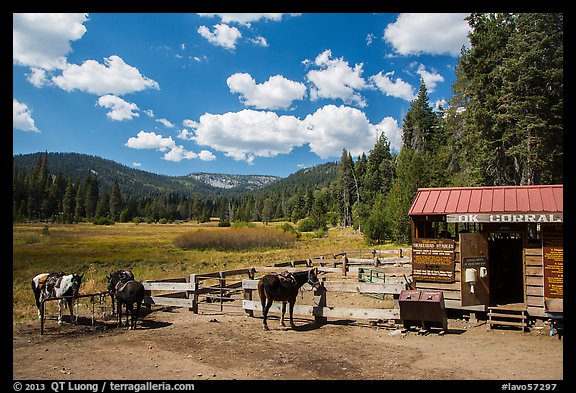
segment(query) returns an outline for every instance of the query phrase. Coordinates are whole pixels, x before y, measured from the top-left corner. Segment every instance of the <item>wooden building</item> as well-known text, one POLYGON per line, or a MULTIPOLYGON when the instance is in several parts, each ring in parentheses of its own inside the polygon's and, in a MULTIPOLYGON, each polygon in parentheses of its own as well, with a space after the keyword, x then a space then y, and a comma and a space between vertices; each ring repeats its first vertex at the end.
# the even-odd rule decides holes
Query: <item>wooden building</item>
POLYGON ((446 307, 465 310, 487 312, 494 307, 516 306, 530 317, 547 317, 546 310, 561 310, 563 303, 563 185, 541 185, 537 186, 518 186, 423 188, 418 190, 409 212, 412 221, 413 275, 417 289, 443 289, 446 307))

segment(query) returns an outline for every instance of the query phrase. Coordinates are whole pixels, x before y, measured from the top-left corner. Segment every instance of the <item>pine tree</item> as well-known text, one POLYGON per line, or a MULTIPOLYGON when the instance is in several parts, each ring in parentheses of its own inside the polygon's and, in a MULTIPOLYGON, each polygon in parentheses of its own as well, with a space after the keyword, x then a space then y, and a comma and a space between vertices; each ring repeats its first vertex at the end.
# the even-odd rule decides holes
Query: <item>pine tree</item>
POLYGON ((421 79, 419 91, 417 96, 412 102, 409 111, 407 112, 403 122, 403 146, 416 151, 425 152, 434 152, 435 148, 433 144, 434 134, 434 130, 437 126, 435 113, 429 103, 429 99, 425 82, 421 79))
POLYGON ((85 183, 85 195, 84 199, 85 211, 85 218, 92 218, 96 216, 96 209, 99 198, 99 183, 97 177, 93 176, 90 171, 85 183))
POLYGON ((543 14, 537 13, 499 14, 471 14, 468 19, 472 30, 469 35, 471 47, 463 52, 459 61, 455 93, 466 99, 465 128, 469 142, 462 145, 461 155, 470 160, 483 185, 538 184, 544 182, 562 182, 563 82, 563 14, 543 14))
POLYGON ((112 187, 108 204, 109 206, 109 215, 110 219, 114 221, 118 221, 120 217, 120 213, 123 209, 122 196, 120 192, 119 184, 116 179, 112 187))
POLYGON ((515 28, 511 33, 506 46, 506 56, 495 72, 501 79, 501 98, 496 117, 497 125, 505 130, 503 134, 506 148, 505 154, 511 162, 511 176, 516 184, 539 184, 553 182, 562 182, 563 126, 563 14, 522 13, 515 16, 515 28))
POLYGON ((390 150, 390 145, 388 140, 384 133, 380 133, 375 145, 370 151, 368 155, 365 174, 363 182, 363 196, 364 202, 371 204, 376 196, 380 193, 387 194, 389 190, 390 183, 394 175, 394 165, 392 156, 390 150))
POLYGON ((75 200, 74 221, 79 222, 86 217, 85 202, 86 190, 84 181, 80 181, 78 185, 75 200))
POLYGON ((340 205, 340 217, 342 226, 347 227, 352 225, 352 207, 354 195, 353 193, 355 188, 354 173, 354 164, 347 150, 343 149, 338 167, 336 185, 338 192, 338 198, 340 205))
POLYGON ((63 221, 66 223, 70 223, 74 222, 75 200, 76 190, 72 181, 71 177, 68 177, 66 183, 66 187, 64 196, 62 201, 62 205, 63 221))

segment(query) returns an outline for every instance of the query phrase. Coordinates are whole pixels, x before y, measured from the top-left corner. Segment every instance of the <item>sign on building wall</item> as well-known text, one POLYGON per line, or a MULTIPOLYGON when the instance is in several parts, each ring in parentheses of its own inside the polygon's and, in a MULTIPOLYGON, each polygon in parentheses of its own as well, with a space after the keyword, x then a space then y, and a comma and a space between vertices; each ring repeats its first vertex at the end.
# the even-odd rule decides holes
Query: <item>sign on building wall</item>
POLYGON ((544 286, 544 296, 545 300, 556 299, 563 299, 563 226, 559 225, 547 225, 542 227, 543 264, 544 286))
POLYGON ((428 239, 420 238, 413 241, 412 246, 412 276, 416 281, 455 282, 455 244, 454 240, 446 239, 428 239))
POLYGON ((446 215, 446 222, 451 223, 532 223, 559 223, 563 222, 563 214, 559 213, 550 214, 550 213, 541 214, 529 213, 501 214, 495 213, 488 214, 450 214, 446 215))

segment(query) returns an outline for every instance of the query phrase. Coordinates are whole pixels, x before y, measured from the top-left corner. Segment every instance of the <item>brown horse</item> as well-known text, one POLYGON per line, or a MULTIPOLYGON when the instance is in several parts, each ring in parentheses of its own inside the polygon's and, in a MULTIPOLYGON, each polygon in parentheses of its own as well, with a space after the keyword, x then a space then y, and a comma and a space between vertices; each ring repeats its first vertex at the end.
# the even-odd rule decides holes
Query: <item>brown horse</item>
POLYGON ((284 317, 286 309, 286 304, 288 301, 290 305, 289 310, 291 328, 296 328, 293 319, 293 310, 297 295, 299 290, 304 284, 308 283, 314 288, 321 286, 317 276, 317 268, 305 271, 292 273, 287 275, 271 274, 263 276, 259 281, 258 286, 258 291, 261 301, 263 312, 263 326, 264 330, 269 330, 267 323, 267 315, 273 301, 282 301, 282 312, 281 323, 284 327, 284 317))
POLYGON ((115 296, 117 304, 117 315, 118 327, 122 326, 122 304, 126 304, 126 325, 128 326, 128 330, 135 330, 137 321, 141 307, 142 302, 145 296, 145 290, 143 285, 140 281, 130 280, 125 283, 121 282, 122 281, 117 282, 115 289, 115 296), (129 316, 131 316, 131 320, 129 323, 129 316), (133 308, 135 304, 136 309, 133 308))

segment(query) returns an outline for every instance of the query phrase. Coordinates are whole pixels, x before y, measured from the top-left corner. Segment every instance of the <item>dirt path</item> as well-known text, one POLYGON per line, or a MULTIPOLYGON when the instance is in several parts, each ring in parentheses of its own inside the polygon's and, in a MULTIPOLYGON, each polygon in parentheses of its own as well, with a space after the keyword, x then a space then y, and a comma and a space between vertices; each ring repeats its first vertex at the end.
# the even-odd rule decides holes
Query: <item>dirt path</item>
POLYGON ((270 331, 262 331, 260 314, 253 318, 244 315, 194 314, 184 309, 155 307, 149 312, 145 312, 135 332, 117 328, 109 321, 92 327, 88 318, 81 318, 79 326, 64 325, 60 327, 54 320, 46 322, 46 335, 40 336, 38 321, 13 325, 13 379, 131 380, 264 379, 308 379, 447 380, 563 380, 563 341, 549 336, 547 326, 524 333, 517 330, 487 330, 486 325, 473 326, 460 319, 449 319, 449 332, 443 336, 433 333, 423 336, 411 331, 403 335, 391 328, 374 327, 368 324, 329 320, 326 325, 316 326, 312 320, 296 319, 297 330, 281 327, 278 319, 274 317, 269 321, 270 331))

